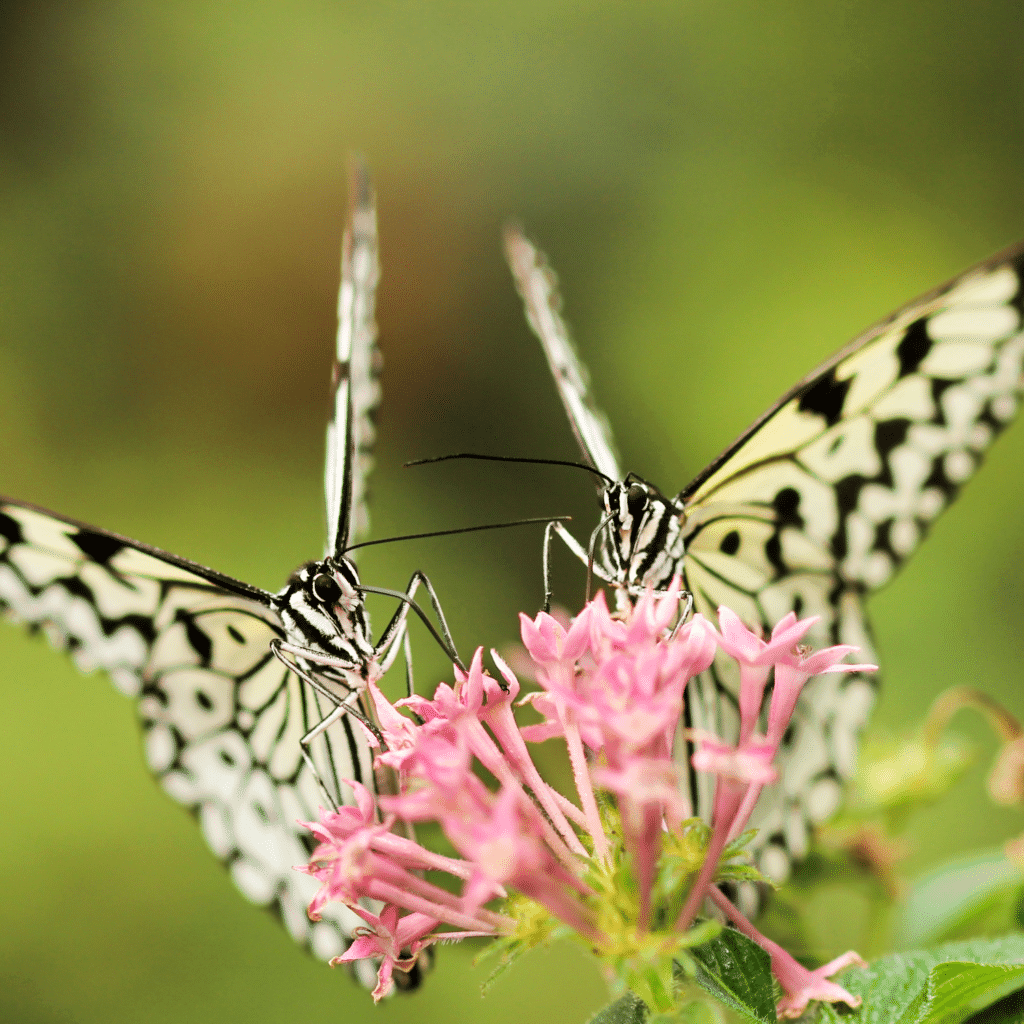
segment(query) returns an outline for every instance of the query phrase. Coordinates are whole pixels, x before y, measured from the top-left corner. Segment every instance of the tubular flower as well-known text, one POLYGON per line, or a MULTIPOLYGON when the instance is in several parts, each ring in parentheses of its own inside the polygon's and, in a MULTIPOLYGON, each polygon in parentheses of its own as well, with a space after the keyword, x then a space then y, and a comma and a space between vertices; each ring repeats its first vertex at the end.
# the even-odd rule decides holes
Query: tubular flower
POLYGON ((376 1003, 393 989, 392 973, 395 967, 408 971, 415 964, 419 951, 435 939, 425 937, 437 924, 436 920, 422 914, 412 913, 399 920, 399 909, 388 904, 377 917, 360 907, 353 908, 367 923, 369 927, 357 929, 354 940, 346 952, 331 961, 332 965, 370 957, 381 960, 378 970, 378 983, 371 995, 376 1003))
POLYGON ((741 931, 764 948, 771 958, 772 970, 784 994, 776 1007, 778 1015, 785 1018, 800 1018, 809 1002, 815 1000, 833 1003, 842 1001, 853 1009, 861 1005, 861 997, 853 995, 827 978, 850 966, 867 967, 866 962, 855 952, 849 951, 825 965, 813 971, 802 966, 780 946, 762 935, 717 888, 712 887, 708 896, 741 931))
MULTIPOLYGON (((521 634, 539 689, 521 698, 544 718, 540 725, 519 726, 513 709, 521 687, 510 667, 492 650, 497 678, 485 671, 480 648, 466 671, 455 668, 455 683, 439 685, 431 699, 417 695, 391 704, 374 683, 369 687, 381 739, 376 766, 394 770, 398 793, 377 798, 353 781, 354 805, 321 812, 321 821, 307 825, 319 843, 304 870, 322 884, 309 909, 314 918, 331 899, 346 904, 368 923, 338 963, 369 957, 380 962, 375 1000, 391 990, 393 970, 408 970, 425 945, 470 936, 493 936, 506 957, 518 954, 565 925, 602 958, 609 972, 664 1011, 673 961, 688 963, 686 949, 714 935, 715 922, 693 923, 706 899, 718 900, 717 880, 733 877, 719 862, 744 824, 762 787, 776 778, 772 762, 803 683, 816 672, 866 669, 838 664, 849 647, 811 653, 796 647, 814 620, 786 616, 765 642, 725 608, 719 610, 720 633, 701 614, 679 624, 681 591, 675 580, 668 593, 646 593, 633 605, 611 614, 600 592, 567 627, 542 611, 536 618, 520 617, 521 634), (692 766, 717 778, 710 829, 691 816, 688 781, 673 753, 689 680, 709 667, 720 649, 740 663, 742 727, 735 746, 703 732, 688 736, 696 745, 692 766), (551 739, 564 743, 577 791, 571 800, 543 781, 527 744, 551 739), (457 857, 435 855, 393 827, 435 821, 455 849, 457 857), (773 669, 776 676, 766 738, 755 733, 766 684, 773 669), (422 877, 423 870, 445 872, 455 883, 447 889, 422 877)), ((839 998, 823 973, 797 977, 790 961, 767 946, 788 999, 839 998)))

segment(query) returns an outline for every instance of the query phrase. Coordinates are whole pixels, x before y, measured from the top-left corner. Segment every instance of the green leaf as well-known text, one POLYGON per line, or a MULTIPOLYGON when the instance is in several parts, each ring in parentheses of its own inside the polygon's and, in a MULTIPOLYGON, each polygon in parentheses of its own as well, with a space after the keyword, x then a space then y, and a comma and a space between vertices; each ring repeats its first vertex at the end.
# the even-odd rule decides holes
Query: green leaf
POLYGON ((896 929, 898 948, 912 948, 962 936, 964 932, 996 934, 1014 926, 1014 913, 1018 905, 1024 878, 1019 867, 1008 859, 1003 850, 999 849, 970 857, 953 860, 915 881, 902 910, 896 929))
POLYGON ((974 940, 952 943, 934 949, 895 954, 880 958, 867 969, 851 969, 842 979, 843 988, 863 998, 862 1007, 853 1011, 822 1005, 822 1021, 838 1024, 958 1024, 1013 992, 1024 987, 1024 935, 1013 935, 994 940, 974 940))
POLYGON ((971 1019, 969 1024, 1024 1024, 1024 991, 1020 991, 1005 998, 971 1019))
POLYGON ((624 996, 604 1008, 591 1018, 588 1024, 645 1024, 649 1016, 649 1010, 646 1004, 641 999, 631 992, 627 992, 624 996))
POLYGON ((697 965, 694 981, 705 991, 741 1015, 744 1020, 759 1024, 776 1021, 774 986, 770 966, 770 957, 761 947, 733 928, 725 928, 714 940, 691 950, 690 954, 697 965))

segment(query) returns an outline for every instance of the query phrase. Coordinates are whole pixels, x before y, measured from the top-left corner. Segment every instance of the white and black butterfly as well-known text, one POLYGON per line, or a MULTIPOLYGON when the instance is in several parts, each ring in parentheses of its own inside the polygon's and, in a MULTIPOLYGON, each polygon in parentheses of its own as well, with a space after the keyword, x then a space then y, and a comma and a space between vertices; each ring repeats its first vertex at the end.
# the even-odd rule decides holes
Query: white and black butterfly
MULTIPOLYGON (((606 478, 599 490, 604 514, 586 549, 560 524, 551 524, 545 539, 545 586, 550 600, 546 546, 553 530, 596 575, 623 594, 663 587, 679 572, 697 610, 709 616, 726 604, 753 626, 769 627, 790 611, 822 618, 807 640, 813 644, 849 643, 861 647, 860 660, 872 660, 864 597, 889 581, 979 465, 986 449, 1016 412, 1024 384, 1024 245, 1014 246, 911 303, 861 335, 791 389, 676 496, 668 498, 646 480, 621 471, 607 420, 592 401, 587 376, 562 321, 555 277, 533 245, 515 229, 506 234, 506 252, 531 325, 542 344, 585 462, 606 478)), ((779 880, 808 848, 808 825, 828 818, 840 802, 840 783, 853 772, 857 736, 874 702, 874 677, 829 674, 808 683, 784 744, 780 781, 764 793, 752 824, 761 830, 760 865, 779 880)), ((688 692, 688 725, 735 737, 738 732, 735 667, 722 658, 688 692)), ((696 792, 698 808, 710 808, 710 791, 696 792)))
MULTIPOLYGON (((328 533, 325 558, 299 567, 279 593, 270 593, 165 552, 16 500, 0 498, 0 609, 70 654, 82 671, 105 670, 119 690, 138 701, 147 761, 167 793, 196 814, 207 842, 247 899, 276 911, 291 936, 324 960, 343 952, 360 919, 339 904, 324 907, 322 922, 310 923, 305 909, 319 885, 293 868, 307 860, 313 841, 297 821, 316 819, 318 805, 352 799, 341 779, 355 779, 374 789, 371 747, 349 711, 359 715, 366 680, 384 673, 408 642, 404 621, 419 583, 430 592, 450 654, 455 650, 429 580, 415 573, 401 605, 377 642, 372 639, 358 572, 347 551, 367 528, 366 482, 374 433, 372 415, 380 397, 374 302, 379 272, 374 198, 364 172, 357 168, 343 250, 336 360, 333 373, 334 417, 328 428, 325 483, 328 533)), ((365 983, 375 984, 373 964, 362 960, 356 968, 365 983)))

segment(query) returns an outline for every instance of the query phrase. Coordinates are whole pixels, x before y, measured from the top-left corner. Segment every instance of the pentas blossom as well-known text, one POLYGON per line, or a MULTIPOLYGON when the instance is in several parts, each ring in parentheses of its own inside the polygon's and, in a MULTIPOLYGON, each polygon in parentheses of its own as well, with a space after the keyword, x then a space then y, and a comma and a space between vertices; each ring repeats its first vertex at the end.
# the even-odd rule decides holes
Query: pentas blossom
POLYGON ((773 971, 784 993, 777 1007, 778 1015, 788 1018, 801 1017, 810 1001, 843 1002, 852 1007, 857 1008, 862 1000, 827 978, 852 965, 864 968, 868 965, 856 952, 849 951, 813 971, 802 966, 778 945, 759 933, 721 891, 712 886, 708 896, 739 930, 758 943, 770 954, 773 971))
POLYGON ((370 927, 366 929, 357 929, 353 942, 345 953, 335 959, 339 964, 369 957, 381 959, 381 966, 378 973, 378 983, 372 994, 376 1003, 393 988, 392 976, 394 968, 409 970, 415 965, 419 952, 435 938, 424 938, 438 925, 438 920, 419 913, 410 913, 399 919, 399 907, 388 904, 377 917, 356 904, 352 908, 370 927))
POLYGON ((497 679, 483 669, 483 651, 478 649, 466 673, 456 668, 454 685, 438 685, 432 700, 418 695, 391 704, 373 681, 368 688, 380 735, 377 765, 395 771, 398 795, 374 797, 359 783, 350 783, 356 804, 325 812, 310 827, 319 844, 305 870, 322 883, 309 911, 314 919, 327 901, 341 901, 367 922, 339 963, 370 956, 380 962, 375 1001, 392 990, 394 969, 408 970, 425 945, 473 936, 495 936, 506 956, 523 951, 566 925, 602 958, 608 972, 661 1010, 671 1007, 672 961, 689 963, 685 950, 713 937, 720 925, 696 919, 707 899, 768 950, 784 995, 778 1012, 793 1015, 811 999, 857 1001, 826 977, 836 965, 811 973, 760 934, 730 905, 715 883, 750 876, 732 839, 743 831, 761 789, 777 777, 772 763, 804 682, 818 672, 870 670, 839 663, 852 648, 835 647, 814 653, 798 645, 815 621, 788 615, 765 641, 725 608, 719 610, 720 632, 700 614, 680 623, 680 588, 676 580, 668 593, 644 595, 633 607, 611 614, 600 592, 566 628, 546 613, 520 617, 521 634, 539 689, 522 698, 542 720, 520 727, 512 710, 521 687, 513 671, 493 650, 497 679), (673 757, 687 684, 710 666, 720 650, 739 662, 741 729, 735 745, 706 733, 685 734, 694 743, 693 768, 717 776, 711 828, 692 816, 686 774, 673 757), (564 742, 577 792, 572 801, 542 780, 527 745, 552 739, 564 742), (395 831, 397 824, 437 822, 459 856, 442 858, 395 831), (452 880, 448 889, 423 878, 424 870, 443 872, 452 880), (768 709, 761 707, 771 671, 775 680, 768 709), (766 715, 767 735, 755 730, 766 715))

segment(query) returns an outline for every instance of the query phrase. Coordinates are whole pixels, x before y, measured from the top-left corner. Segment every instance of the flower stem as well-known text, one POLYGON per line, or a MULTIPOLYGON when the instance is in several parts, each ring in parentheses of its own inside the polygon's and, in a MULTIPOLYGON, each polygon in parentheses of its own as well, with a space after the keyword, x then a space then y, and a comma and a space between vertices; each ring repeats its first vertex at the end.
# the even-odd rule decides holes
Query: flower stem
POLYGON ((517 923, 512 919, 501 915, 493 915, 499 921, 492 925, 482 916, 472 916, 420 897, 408 891, 381 880, 371 880, 367 887, 367 893, 371 897, 415 912, 419 912, 467 930, 495 932, 502 931, 511 932, 517 923))

